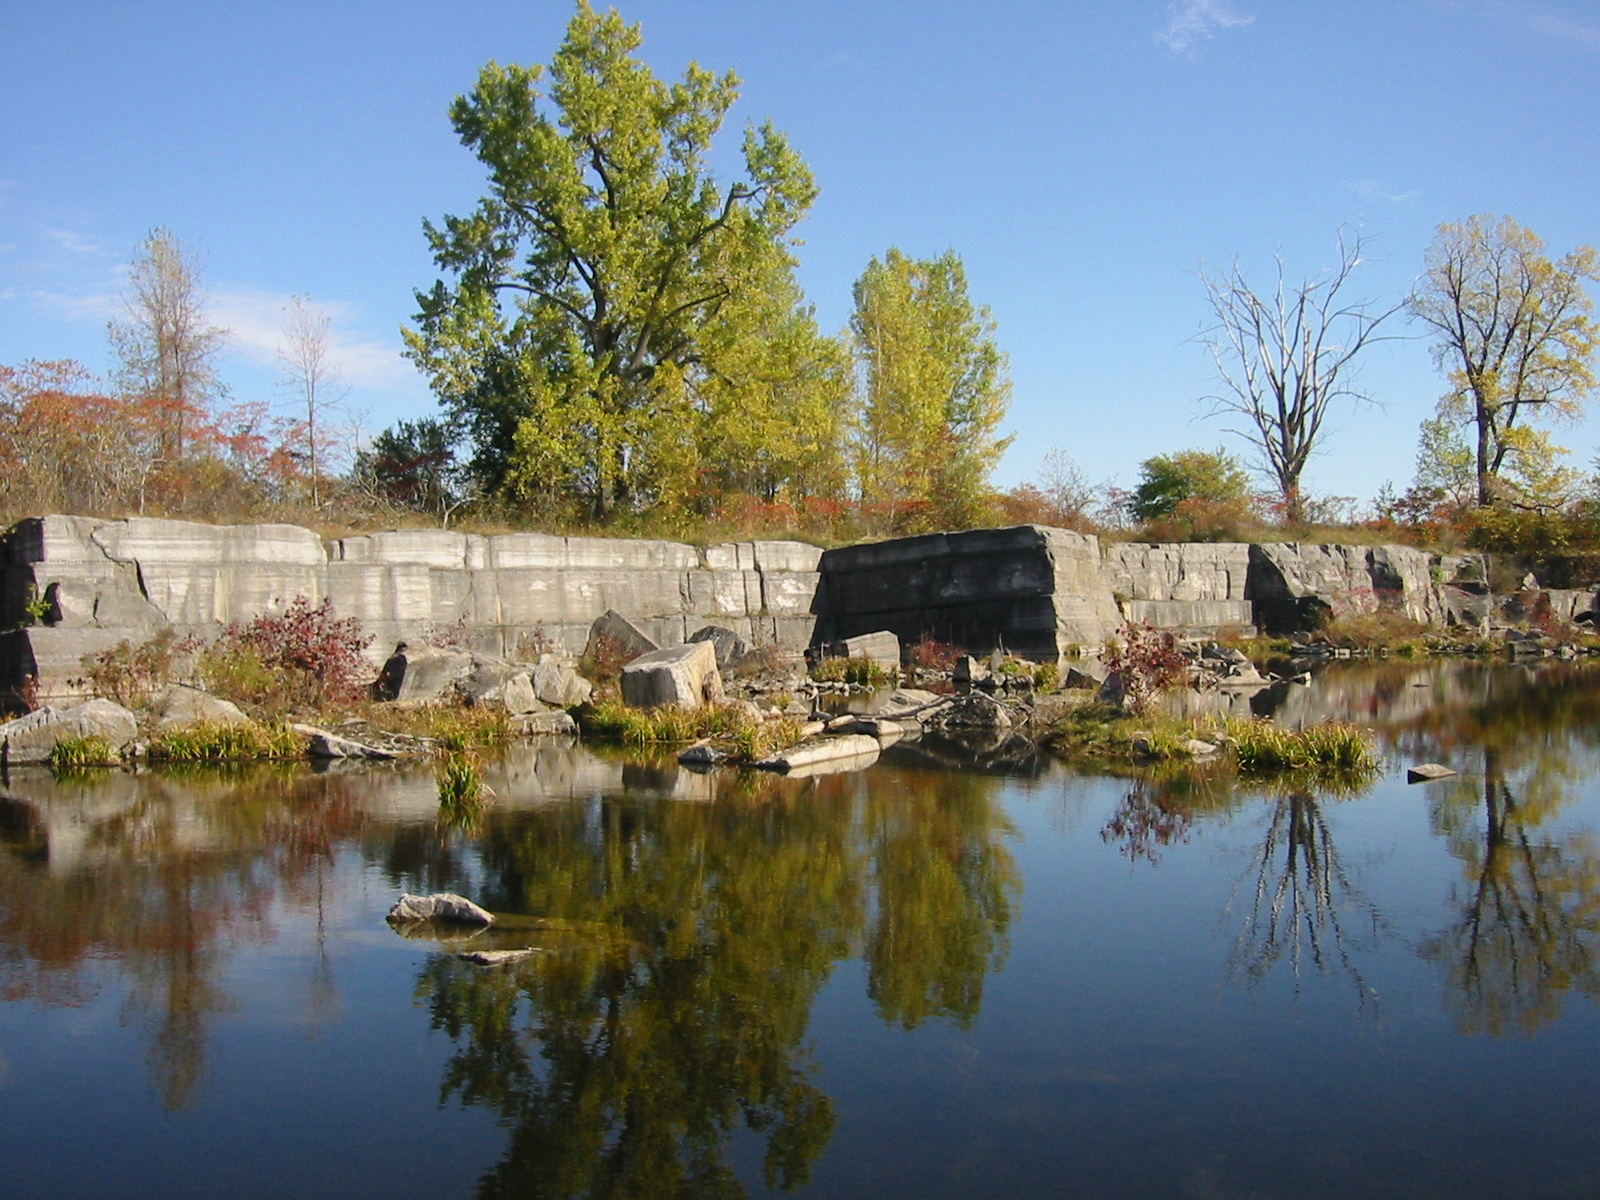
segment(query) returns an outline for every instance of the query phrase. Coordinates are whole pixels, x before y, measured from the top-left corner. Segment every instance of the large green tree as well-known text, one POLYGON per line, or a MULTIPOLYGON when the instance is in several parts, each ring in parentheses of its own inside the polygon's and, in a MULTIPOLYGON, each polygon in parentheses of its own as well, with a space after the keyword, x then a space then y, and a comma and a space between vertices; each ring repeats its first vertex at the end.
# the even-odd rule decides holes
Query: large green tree
POLYGON ((1584 283, 1600 277, 1600 259, 1593 248, 1582 245, 1553 263, 1536 234, 1507 217, 1473 216, 1463 222, 1442 224, 1427 254, 1425 274, 1409 302, 1410 311, 1436 333, 1434 352, 1451 388, 1440 401, 1438 416, 1449 425, 1465 430, 1472 453, 1479 506, 1511 501, 1540 506, 1561 453, 1538 424, 1575 417, 1596 386, 1591 361, 1600 338, 1584 283))
POLYGON ((916 260, 891 247, 883 260, 873 259, 855 285, 851 332, 858 368, 857 478, 863 502, 887 505, 893 522, 961 528, 980 517, 990 474, 1011 439, 996 436, 1008 406, 1010 390, 1006 358, 995 341, 995 324, 987 308, 972 303, 962 262, 952 250, 935 259, 916 260))
POLYGON ((689 66, 681 82, 664 83, 638 57, 640 30, 581 1, 550 67, 486 65, 473 92, 457 98, 449 113, 460 138, 488 167, 490 190, 471 215, 424 226, 443 279, 418 297, 417 328, 407 333, 408 352, 476 443, 476 466, 490 487, 580 500, 599 518, 688 492, 697 471, 698 383, 722 373, 708 351, 731 340, 724 324, 749 308, 736 302, 748 292, 769 289, 793 267, 787 235, 815 198, 812 176, 783 136, 768 125, 746 130, 741 176, 720 184, 708 166, 707 153, 737 95, 737 78, 689 66))
POLYGON ((1248 499, 1249 479, 1239 459, 1220 447, 1215 451, 1188 450, 1152 457, 1140 463, 1140 478, 1128 502, 1129 514, 1139 521, 1148 522, 1172 516, 1184 502, 1194 500, 1243 505, 1248 499))

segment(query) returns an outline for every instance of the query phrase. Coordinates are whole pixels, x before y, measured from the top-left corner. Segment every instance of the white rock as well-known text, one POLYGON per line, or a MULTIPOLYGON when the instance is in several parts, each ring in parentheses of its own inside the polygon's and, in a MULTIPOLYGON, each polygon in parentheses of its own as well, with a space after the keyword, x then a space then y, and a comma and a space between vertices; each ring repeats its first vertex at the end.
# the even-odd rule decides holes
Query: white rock
POLYGON ((403 894, 387 915, 387 920, 396 923, 432 920, 464 924, 491 925, 495 919, 493 915, 467 898, 451 893, 437 893, 425 896, 403 894))

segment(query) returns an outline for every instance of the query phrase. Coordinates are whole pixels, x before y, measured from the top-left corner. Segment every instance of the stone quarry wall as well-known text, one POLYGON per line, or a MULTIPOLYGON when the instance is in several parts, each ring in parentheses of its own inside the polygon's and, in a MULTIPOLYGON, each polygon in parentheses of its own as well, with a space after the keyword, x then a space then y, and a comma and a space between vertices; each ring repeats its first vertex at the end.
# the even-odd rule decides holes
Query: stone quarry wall
POLYGON ((1095 537, 1044 527, 1022 527, 927 535, 829 550, 821 556, 815 607, 818 639, 832 642, 879 630, 891 630, 906 644, 926 635, 970 651, 987 651, 999 646, 1030 658, 1052 660, 1077 648, 1097 649, 1121 622, 1114 598, 1102 575, 1099 543, 1095 537))
MULTIPOLYGON (((662 646, 677 645, 708 623, 728 627, 747 641, 794 649, 888 629, 909 644, 924 635, 977 652, 1002 647, 1037 660, 1100 648, 1125 619, 1192 633, 1256 626, 1274 634, 1310 628, 1328 615, 1395 609, 1423 622, 1481 624, 1495 612, 1482 556, 1437 557, 1409 547, 1293 544, 1100 544, 1096 537, 1036 526, 928 535, 828 550, 786 540, 727 543, 702 549, 673 542, 515 534, 484 536, 437 530, 391 531, 324 541, 310 530, 285 525, 211 526, 171 520, 50 516, 22 521, 0 539, 0 630, 0 700, 15 701, 26 675, 39 679, 42 699, 69 700, 84 656, 127 640, 141 642, 163 627, 210 638, 224 625, 280 608, 293 598, 331 599, 339 615, 356 617, 374 637, 370 653, 377 664, 399 643, 448 633, 480 652, 511 656, 524 636, 535 633, 580 652, 593 619, 614 608, 662 646)), ((1573 591, 1528 599, 1535 610, 1567 618, 1594 609, 1593 592, 1573 591)))
POLYGON ((310 530, 285 525, 213 526, 159 519, 102 520, 51 515, 20 522, 0 542, 0 627, 13 630, 0 636, 0 690, 14 693, 26 674, 39 679, 44 699, 70 698, 84 656, 125 640, 142 641, 163 627, 210 638, 226 624, 280 608, 294 598, 331 599, 338 614, 357 618, 374 638, 369 654, 379 663, 402 640, 420 640, 452 630, 472 648, 499 655, 512 654, 522 636, 536 633, 580 652, 594 618, 614 608, 662 645, 679 644, 706 624, 722 624, 749 641, 800 649, 811 641, 819 549, 796 542, 734 542, 702 549, 677 543, 519 534, 480 536, 440 530, 410 530, 360 535, 324 542, 310 530), (45 609, 43 624, 31 624, 30 603, 45 609))
POLYGON ((1255 624, 1254 606, 1249 595, 1250 546, 1242 543, 1198 544, 1110 543, 1104 550, 1104 575, 1128 620, 1158 627, 1212 633, 1228 628, 1249 628, 1255 624))

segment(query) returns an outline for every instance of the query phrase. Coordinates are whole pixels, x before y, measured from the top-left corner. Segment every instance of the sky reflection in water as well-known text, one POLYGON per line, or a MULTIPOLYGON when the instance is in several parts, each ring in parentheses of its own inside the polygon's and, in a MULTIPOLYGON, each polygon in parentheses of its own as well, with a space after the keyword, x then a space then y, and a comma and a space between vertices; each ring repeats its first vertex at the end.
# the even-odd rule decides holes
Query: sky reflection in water
POLYGON ((1247 785, 1215 771, 1095 778, 1031 760, 1002 775, 950 770, 936 747, 898 746, 871 772, 799 781, 717 774, 548 745, 511 754, 490 779, 498 797, 471 833, 439 823, 427 769, 87 777, 13 773, 0 798, 0 1172, 6 1196, 744 1196, 789 1189, 807 1196, 1571 1196, 1600 1192, 1596 939, 1600 913, 1597 677, 1575 670, 1427 666, 1333 671, 1280 699, 1286 723, 1346 714, 1377 725, 1395 765, 1436 758, 1462 770, 1454 780, 1408 788, 1397 775, 1346 790, 1303 779, 1247 785), (478 969, 451 956, 452 943, 397 937, 381 916, 399 890, 459 890, 516 919, 472 943, 539 949, 514 968, 478 969))

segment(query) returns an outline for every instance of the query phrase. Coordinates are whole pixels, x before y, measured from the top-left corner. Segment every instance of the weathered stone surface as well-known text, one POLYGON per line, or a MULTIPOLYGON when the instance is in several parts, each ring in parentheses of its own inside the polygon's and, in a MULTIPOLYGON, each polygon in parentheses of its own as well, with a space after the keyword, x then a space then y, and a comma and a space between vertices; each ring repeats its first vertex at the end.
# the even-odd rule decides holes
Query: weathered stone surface
POLYGON ((690 642, 708 641, 713 645, 719 671, 727 671, 748 653, 748 645, 733 631, 722 626, 708 625, 698 630, 688 638, 690 642))
POLYGON ((664 705, 695 708, 705 703, 719 701, 723 694, 713 646, 708 642, 698 642, 649 652, 630 662, 623 668, 620 681, 624 703, 646 709, 664 705))
POLYGON ((1081 689, 1098 690, 1105 682, 1108 672, 1102 663, 1094 659, 1080 659, 1066 667, 1061 676, 1061 687, 1065 689, 1081 689))
POLYGON ((384 665, 374 690, 379 699, 413 703, 437 702, 451 692, 471 675, 476 665, 474 656, 468 651, 409 645, 402 643, 384 665))
POLYGON ((534 685, 528 673, 524 671, 512 675, 500 688, 499 701, 509 714, 515 715, 542 710, 543 706, 538 699, 534 685))
POLYGON ((531 712, 514 715, 512 719, 512 727, 516 732, 528 735, 560 735, 567 736, 576 735, 579 731, 576 721, 569 713, 563 710, 531 712))
POLYGON ((875 715, 892 718, 916 712, 942 700, 940 695, 926 690, 909 688, 901 688, 895 690, 880 707, 875 715))
POLYGON ((987 662, 975 658, 969 655, 964 655, 957 659, 952 669, 951 681, 957 685, 985 686, 993 684, 993 673, 987 662))
POLYGON ((625 658, 632 659, 659 649, 659 644, 643 633, 630 621, 614 610, 608 610, 592 622, 589 638, 585 648, 585 655, 598 658, 601 647, 605 641, 610 641, 625 658))
POLYGON ((46 706, 9 722, 0 725, 0 764, 37 763, 47 761, 57 742, 66 738, 100 738, 107 742, 114 752, 120 753, 134 742, 137 731, 136 718, 132 712, 108 700, 97 699, 62 710, 46 706))
POLYGON ((1407 776, 1407 783, 1413 783, 1425 782, 1455 776, 1458 772, 1441 764, 1432 763, 1418 765, 1408 769, 1407 776))
POLYGON ((494 922, 494 916, 470 900, 455 893, 436 893, 425 896, 402 894, 386 916, 389 922, 398 924, 420 921, 436 921, 462 924, 489 925, 494 922))
POLYGON ((844 658, 865 658, 887 670, 899 669, 901 661, 901 640, 891 631, 881 630, 844 639, 841 644, 844 658))
POLYGON ((1170 601, 1128 600, 1123 607, 1130 624, 1146 624, 1158 629, 1180 630, 1189 635, 1208 635, 1227 630, 1254 631, 1255 606, 1248 600, 1208 600, 1170 601))
POLYGON ((744 637, 798 651, 811 642, 818 549, 797 543, 741 543, 704 553, 676 543, 516 534, 486 537, 443 530, 408 530, 359 535, 323 543, 310 531, 287 526, 212 526, 152 519, 120 521, 54 516, 23 521, 0 541, 0 628, 23 626, 35 597, 47 598, 47 627, 31 627, 0 643, 0 690, 17 697, 27 674, 39 677, 44 700, 68 699, 83 655, 123 640, 143 641, 161 627, 211 638, 222 625, 276 610, 294 597, 332 601, 339 615, 356 618, 375 639, 369 652, 376 671, 383 651, 401 641, 421 646, 442 630, 453 630, 462 649, 509 658, 524 639, 537 636, 576 654, 584 648, 593 621, 608 610, 625 613, 640 633, 658 645, 678 644, 710 619, 744 637))
POLYGON ((975 692, 950 698, 948 702, 921 715, 920 719, 925 726, 942 730, 965 729, 1000 731, 1010 729, 1014 723, 1005 706, 996 700, 982 693, 975 692))
POLYGON ((533 673, 532 684, 535 697, 544 703, 561 708, 570 708, 587 702, 592 695, 593 685, 576 672, 572 664, 553 655, 542 655, 533 673))
POLYGON ((1423 551, 1401 546, 1374 547, 1285 543, 1250 545, 1249 597, 1255 604, 1257 621, 1268 633, 1285 633, 1313 628, 1330 617, 1384 610, 1397 612, 1420 622, 1429 623, 1442 619, 1443 612, 1432 577, 1433 559, 1423 551))
POLYGON ((759 760, 753 764, 756 768, 791 773, 800 768, 835 762, 852 762, 852 768, 859 759, 861 766, 869 765, 880 754, 880 745, 876 738, 862 734, 846 734, 805 743, 759 760))
POLYGON ((926 636, 984 654, 998 646, 1038 661, 1053 661, 1070 646, 1099 646, 1120 621, 1110 591, 1101 580, 1098 543, 1096 538, 1043 527, 1025 527, 930 535, 829 550, 819 560, 820 581, 814 602, 819 640, 826 643, 877 630, 891 630, 905 643, 926 636))
POLYGON ((1108 543, 1104 548, 1105 581, 1114 593, 1126 602, 1243 604, 1248 598, 1249 546, 1244 543, 1108 543))
POLYGON ((526 682, 526 674, 504 659, 474 654, 469 671, 454 684, 455 694, 468 704, 505 703, 505 690, 510 681, 520 674, 526 682))
POLYGON ((224 724, 247 724, 250 718, 233 703, 199 689, 173 684, 157 693, 145 707, 151 724, 157 732, 194 725, 202 722, 224 724))

